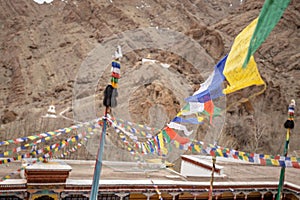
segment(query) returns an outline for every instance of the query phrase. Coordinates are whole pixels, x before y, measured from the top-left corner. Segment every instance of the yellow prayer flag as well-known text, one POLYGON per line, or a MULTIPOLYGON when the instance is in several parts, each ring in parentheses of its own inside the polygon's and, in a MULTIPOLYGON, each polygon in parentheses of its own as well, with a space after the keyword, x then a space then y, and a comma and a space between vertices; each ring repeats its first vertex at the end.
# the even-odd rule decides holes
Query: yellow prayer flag
POLYGON ((194 148, 197 152, 201 152, 201 150, 199 146, 200 145, 196 145, 195 143, 194 148))
POLYGON ((242 156, 244 161, 249 161, 249 160, 248 156, 242 155, 244 156, 242 156))
POLYGON ((198 123, 199 122, 201 122, 205 119, 201 116, 197 116, 198 123))
POLYGON ((76 138, 74 136, 71 140, 72 142, 76 142, 76 138))
POLYGON ((158 135, 159 143, 161 148, 165 147, 164 146, 163 135, 161 131, 158 135))
POLYGON ((272 164, 275 166, 279 166, 279 161, 275 159, 271 159, 272 164))
POLYGON ((182 115, 183 111, 179 111, 177 115, 176 116, 178 117, 182 115))
POLYGON ((241 151, 238 152, 239 156, 244 156, 245 153, 241 151))
POLYGON ((73 129, 70 128, 65 128, 65 132, 68 133, 73 129))
POLYGON ((145 131, 142 131, 140 132, 142 136, 146 136, 147 135, 145 131))
POLYGON ((159 142, 160 146, 160 148, 163 154, 167 154, 168 151, 167 150, 164 145, 163 135, 161 131, 158 135, 159 142))
POLYGON ((112 87, 114 88, 118 88, 118 83, 111 82, 112 87))
POLYGON ((51 132, 46 132, 51 135, 54 135, 60 132, 56 132, 50 131, 51 132))
POLYGON ((28 136, 27 138, 31 140, 33 140, 37 138, 37 136, 28 136))
POLYGON ((140 124, 137 125, 141 128, 144 128, 144 126, 140 124))
POLYGON ((235 39, 230 52, 229 53, 224 69, 223 73, 227 80, 229 84, 223 91, 225 95, 226 94, 231 93, 249 86, 256 85, 263 85, 265 84, 260 75, 258 71, 256 63, 253 56, 250 57, 250 60, 246 68, 242 67, 246 57, 250 43, 251 38, 255 29, 258 20, 257 18, 251 22, 235 39))
POLYGON ((151 152, 149 145, 145 142, 143 142, 143 146, 144 146, 148 154, 149 153, 151 152))
POLYGON ((216 151, 217 151, 220 157, 224 157, 223 153, 221 149, 217 149, 216 151))

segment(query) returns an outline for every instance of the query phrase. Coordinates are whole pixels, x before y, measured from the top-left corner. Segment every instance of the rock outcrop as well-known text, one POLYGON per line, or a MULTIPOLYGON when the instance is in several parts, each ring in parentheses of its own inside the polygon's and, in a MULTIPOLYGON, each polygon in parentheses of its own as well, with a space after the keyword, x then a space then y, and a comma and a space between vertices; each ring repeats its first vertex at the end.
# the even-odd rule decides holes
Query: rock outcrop
MULTIPOLYGON (((72 105, 74 86, 78 72, 82 64, 96 47, 108 41, 113 35, 121 38, 123 32, 150 27, 173 30, 190 38, 203 48, 203 52, 196 52, 185 46, 186 55, 194 54, 204 63, 212 66, 201 66, 206 72, 212 70, 215 63, 228 53, 235 37, 244 27, 257 17, 263 4, 262 0, 249 0, 243 1, 233 0, 207 1, 187 0, 183 1, 163 0, 73 0, 65 1, 55 0, 50 4, 37 5, 34 1, 26 0, 19 1, 4 0, 0 2, 0 23, 1 27, 0 38, 1 45, 0 52, 0 101, 1 129, 3 133, 12 130, 8 127, 19 127, 27 118, 28 134, 39 131, 36 122, 52 103, 59 112, 72 105)), ((232 105, 227 111, 225 124, 218 141, 220 145, 242 150, 273 154, 278 154, 282 152, 285 135, 283 124, 287 116, 287 107, 291 99, 300 99, 300 72, 299 68, 300 48, 299 30, 300 24, 300 5, 296 0, 292 0, 278 24, 255 54, 255 58, 260 72, 268 88, 261 94, 249 99, 252 94, 259 92, 262 88, 256 87, 247 88, 227 96, 226 101, 227 106, 232 105)), ((121 108, 120 112, 125 118, 155 126, 155 120, 161 126, 175 115, 184 104, 184 97, 192 94, 207 77, 207 73, 202 73, 184 58, 176 54, 150 47, 126 53, 123 58, 120 85, 126 85, 127 89, 120 90, 119 103, 121 108), (144 65, 145 69, 139 70, 142 66, 141 59, 147 56, 170 65, 167 70, 158 65, 144 65), (167 88, 169 83, 174 84, 167 88)), ((97 114, 102 113, 101 100, 103 91, 109 80, 109 62, 107 66, 98 66, 106 69, 95 87, 96 94, 97 114)), ((291 135, 290 152, 300 147, 296 131, 291 135)), ((67 126, 72 122, 61 121, 52 127, 67 126)), ((205 135, 201 126, 197 138, 202 140, 205 135)), ((10 134, 11 138, 19 136, 16 129, 14 134, 10 134)), ((140 37, 145 41, 150 38, 140 37)), ((296 116, 296 130, 298 129, 296 116)), ((7 136, 2 135, 1 139, 7 136)))

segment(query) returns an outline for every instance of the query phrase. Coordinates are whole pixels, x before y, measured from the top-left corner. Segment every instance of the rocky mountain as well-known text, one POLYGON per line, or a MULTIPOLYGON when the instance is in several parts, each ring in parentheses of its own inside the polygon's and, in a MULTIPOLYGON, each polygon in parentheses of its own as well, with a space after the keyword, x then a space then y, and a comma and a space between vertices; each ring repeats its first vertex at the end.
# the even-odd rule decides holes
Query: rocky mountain
MULTIPOLYGON (((119 105, 113 112, 118 117, 161 128, 172 119, 184 104, 184 98, 192 94, 207 77, 217 62, 229 52, 234 39, 250 22, 258 16, 264 2, 260 0, 178 0, 55 0, 50 3, 38 4, 31 0, 1 0, 0 5, 0 46, 0 98, 1 132, 0 139, 4 140, 67 126, 74 123, 66 119, 52 120, 41 118, 51 104, 55 105, 58 113, 69 107, 76 106, 84 110, 89 110, 79 100, 89 98, 96 106, 92 107, 97 116, 101 117, 103 110, 102 101, 104 88, 110 80, 109 63, 102 60, 110 60, 116 46, 120 44, 124 49, 118 101, 119 105), (142 63, 143 58, 156 59, 158 63, 142 63), (165 63, 170 67, 162 67, 159 63, 165 63), (90 88, 81 89, 84 85, 90 88)), ((279 154, 283 151, 285 132, 283 125, 287 117, 287 107, 291 99, 299 100, 300 94, 300 72, 299 68, 300 48, 300 2, 292 0, 272 33, 254 55, 260 72, 267 86, 266 90, 261 94, 255 95, 263 88, 255 86, 227 95, 220 103, 225 107, 224 121, 215 123, 214 128, 203 126, 197 127, 196 138, 210 142, 217 140, 219 145, 251 152, 279 154)), ((291 136, 290 155, 299 148, 298 123, 296 110, 296 126, 291 136)), ((89 120, 90 116, 79 109, 77 113, 73 110, 65 114, 70 118, 78 117, 82 120, 89 120)))

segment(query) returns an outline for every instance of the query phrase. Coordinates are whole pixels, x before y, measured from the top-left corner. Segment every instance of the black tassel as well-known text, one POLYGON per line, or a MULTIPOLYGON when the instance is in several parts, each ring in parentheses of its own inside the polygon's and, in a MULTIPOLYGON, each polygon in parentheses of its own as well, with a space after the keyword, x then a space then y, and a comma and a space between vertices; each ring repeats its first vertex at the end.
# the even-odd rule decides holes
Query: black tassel
POLYGON ((111 107, 113 108, 117 106, 117 97, 118 95, 117 88, 113 88, 111 98, 111 107))
POLYGON ((112 85, 107 85, 107 86, 104 91, 104 94, 103 105, 107 107, 111 107, 111 102, 112 94, 114 87, 113 89, 112 85))
POLYGON ((294 127, 294 121, 292 120, 287 120, 284 124, 284 126, 286 129, 290 128, 288 129, 293 129, 294 127))
POLYGON ((117 88, 113 88, 112 85, 107 85, 106 89, 104 90, 104 94, 103 105, 107 107, 111 107, 113 108, 117 106, 117 99, 118 93, 117 88))

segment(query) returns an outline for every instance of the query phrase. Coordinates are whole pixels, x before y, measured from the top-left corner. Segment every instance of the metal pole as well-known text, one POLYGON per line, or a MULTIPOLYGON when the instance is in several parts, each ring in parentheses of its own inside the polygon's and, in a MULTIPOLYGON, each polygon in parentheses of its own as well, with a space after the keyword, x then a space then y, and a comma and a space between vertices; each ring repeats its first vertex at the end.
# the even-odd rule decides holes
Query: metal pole
MULTIPOLYGON (((295 101, 293 100, 292 99, 288 109, 288 120, 287 120, 284 125, 286 129, 287 127, 286 140, 284 150, 284 156, 286 157, 288 154, 289 143, 290 137, 290 130, 294 128, 294 113, 295 101)), ((276 200, 280 200, 282 198, 282 194, 284 182, 285 174, 285 166, 282 166, 281 169, 279 182, 278 186, 278 190, 276 198, 276 200)))
POLYGON ((106 107, 105 114, 103 118, 103 123, 102 132, 100 138, 100 145, 98 149, 97 157, 94 170, 94 174, 93 178, 92 187, 91 191, 90 200, 97 200, 98 198, 99 181, 101 173, 102 167, 102 160, 104 149, 105 139, 106 131, 106 127, 107 117, 108 107, 106 107))
MULTIPOLYGON (((117 100, 113 99, 117 97, 112 98, 112 93, 107 96, 105 96, 109 94, 105 94, 104 100, 106 98, 111 98, 108 104, 107 100, 104 104, 106 108, 105 110, 105 114, 103 118, 103 125, 102 132, 100 138, 100 145, 98 149, 97 157, 95 165, 94 172, 92 187, 91 191, 90 200, 97 200, 98 194, 99 185, 99 181, 101 173, 102 165, 102 159, 104 150, 105 140, 107 121, 107 114, 110 110, 111 107, 115 107, 116 105, 116 101, 117 100), (112 100, 115 100, 114 105, 112 105, 112 100)), ((117 63, 113 61, 112 64, 112 71, 113 73, 119 76, 116 77, 112 75, 111 84, 110 86, 116 91, 117 87, 118 80, 119 78, 120 64, 117 63), (115 71, 114 71, 117 67, 118 69, 119 70, 115 71)), ((119 44, 115 52, 114 59, 120 61, 123 55, 122 54, 121 47, 119 44)))

